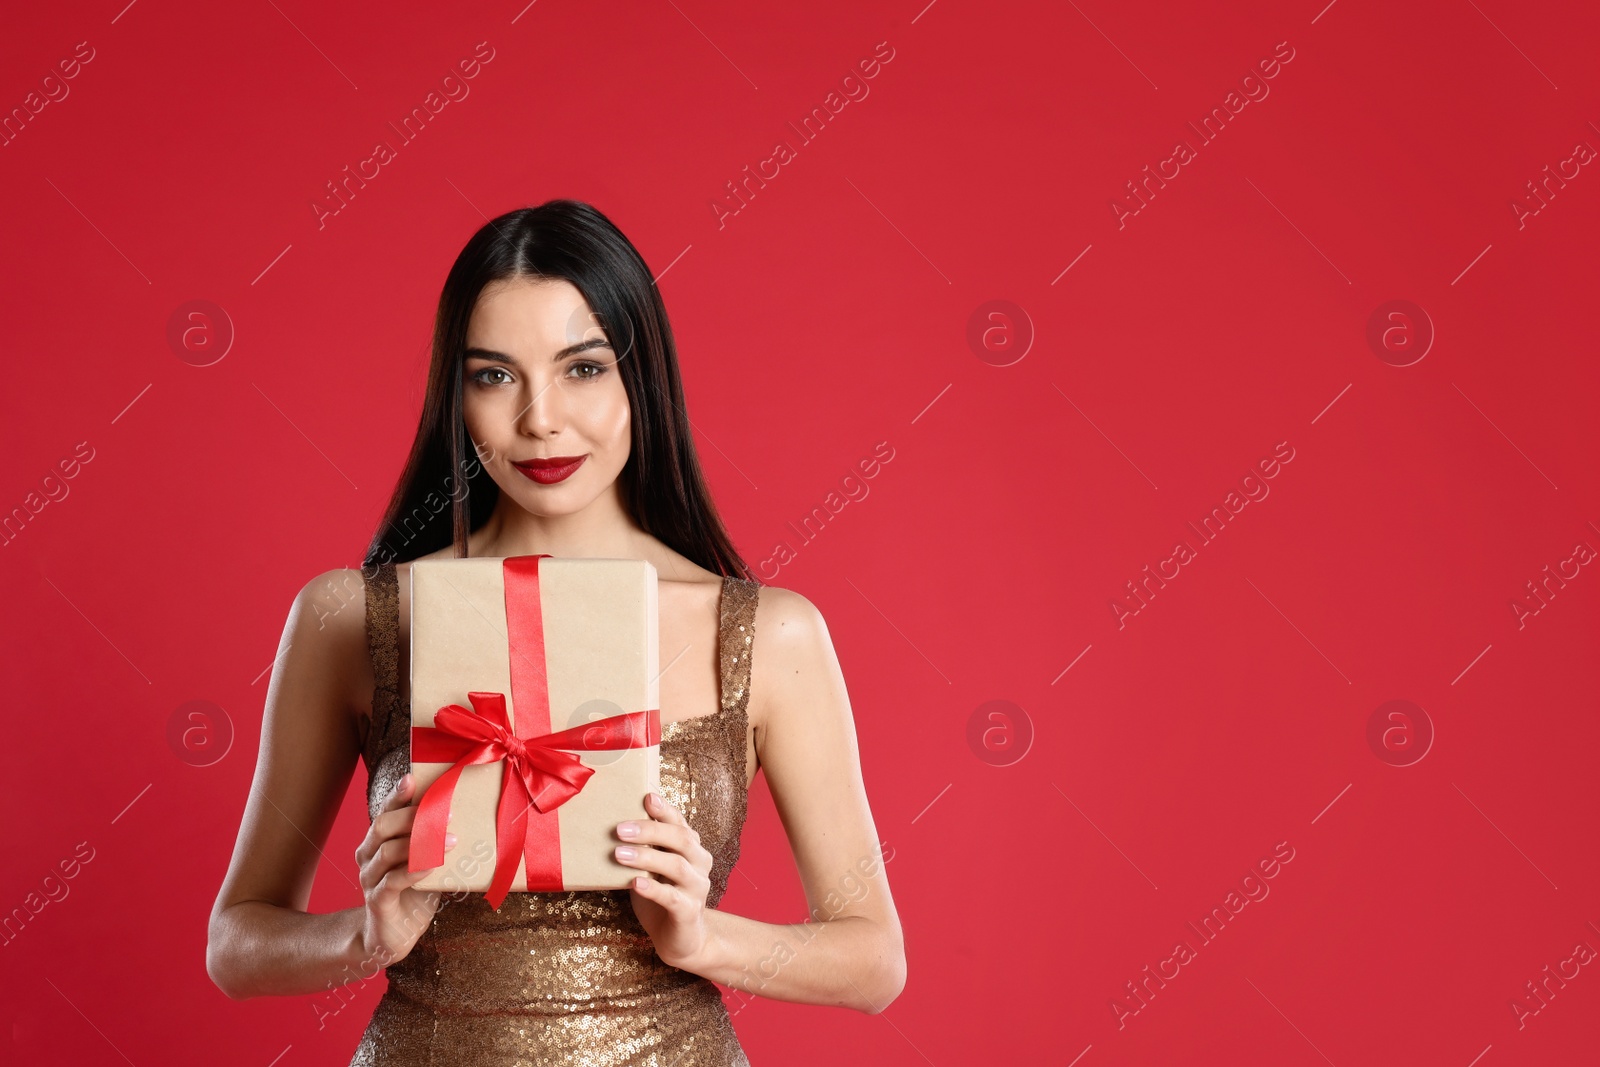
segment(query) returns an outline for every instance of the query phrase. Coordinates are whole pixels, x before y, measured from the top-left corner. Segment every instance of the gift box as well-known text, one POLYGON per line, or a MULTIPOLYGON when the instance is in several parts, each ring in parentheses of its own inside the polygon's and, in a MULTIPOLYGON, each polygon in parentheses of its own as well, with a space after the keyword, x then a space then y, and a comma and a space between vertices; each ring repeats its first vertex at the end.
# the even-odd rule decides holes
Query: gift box
POLYGON ((431 870, 418 889, 482 891, 497 910, 508 892, 625 889, 639 872, 614 861, 615 825, 624 820, 649 820, 643 797, 659 788, 658 606, 656 570, 648 561, 540 556, 419 560, 411 566, 411 766, 420 800, 410 841, 410 870, 431 870), (443 847, 446 828, 458 838, 451 849, 443 847))

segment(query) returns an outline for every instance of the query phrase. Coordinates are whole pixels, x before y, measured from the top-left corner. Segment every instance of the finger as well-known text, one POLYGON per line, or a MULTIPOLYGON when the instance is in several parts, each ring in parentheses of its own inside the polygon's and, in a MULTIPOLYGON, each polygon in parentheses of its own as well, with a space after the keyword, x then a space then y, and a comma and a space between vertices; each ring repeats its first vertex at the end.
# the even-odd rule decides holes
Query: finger
POLYGON ((702 877, 695 866, 686 858, 679 853, 649 848, 634 848, 634 855, 630 858, 616 857, 618 862, 630 867, 651 872, 677 885, 690 889, 696 888, 702 877))
POLYGON ((698 832, 686 824, 679 824, 654 820, 618 824, 617 836, 626 843, 663 847, 686 854, 691 854, 701 847, 698 832), (631 833, 624 833, 623 828, 629 826, 633 828, 631 833))
POLYGON ((414 777, 409 771, 395 783, 383 805, 381 810, 387 812, 403 806, 408 803, 414 787, 414 777))
POLYGON ((396 810, 382 812, 373 822, 369 834, 375 838, 375 843, 403 834, 411 833, 418 808, 412 804, 396 810))
POLYGON ((364 868, 385 838, 380 832, 378 820, 382 818, 382 813, 378 818, 373 820, 354 853, 358 867, 364 868))
POLYGON ((630 888, 666 909, 676 917, 685 917, 698 905, 684 891, 670 884, 643 877, 634 879, 630 888))
POLYGON ((658 794, 652 792, 647 794, 645 800, 647 813, 654 819, 668 823, 688 827, 687 820, 679 810, 658 794))
POLYGON ((405 867, 408 863, 409 856, 410 834, 389 839, 379 846, 372 858, 362 871, 361 882, 364 889, 371 889, 387 874, 396 867, 405 867))
POLYGON ((376 884, 375 889, 379 895, 397 896, 400 892, 411 887, 431 874, 432 869, 412 872, 402 865, 388 871, 376 884))
POLYGON ((363 891, 370 891, 394 865, 393 856, 397 847, 404 847, 408 849, 409 838, 397 838, 383 842, 373 849, 369 858, 361 867, 359 881, 363 891))

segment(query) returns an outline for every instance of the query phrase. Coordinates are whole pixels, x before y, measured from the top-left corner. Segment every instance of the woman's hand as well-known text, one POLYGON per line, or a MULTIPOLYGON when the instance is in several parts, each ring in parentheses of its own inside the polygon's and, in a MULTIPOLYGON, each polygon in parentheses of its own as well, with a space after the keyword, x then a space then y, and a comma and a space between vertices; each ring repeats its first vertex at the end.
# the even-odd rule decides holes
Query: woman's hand
POLYGON ((626 843, 615 848, 617 862, 648 872, 634 879, 629 895, 636 915, 653 941, 657 955, 668 965, 692 971, 707 949, 709 934, 704 920, 713 856, 701 845, 698 834, 679 811, 657 794, 649 793, 645 802, 651 821, 618 823, 617 834, 626 843))
MULTIPOLYGON (((428 925, 438 907, 441 893, 411 888, 430 871, 408 871, 410 837, 417 809, 413 795, 416 783, 409 772, 396 783, 355 854, 360 870, 360 883, 365 895, 365 918, 362 935, 363 961, 384 968, 405 958, 428 925)), ((445 847, 455 844, 455 834, 445 834, 445 847)))

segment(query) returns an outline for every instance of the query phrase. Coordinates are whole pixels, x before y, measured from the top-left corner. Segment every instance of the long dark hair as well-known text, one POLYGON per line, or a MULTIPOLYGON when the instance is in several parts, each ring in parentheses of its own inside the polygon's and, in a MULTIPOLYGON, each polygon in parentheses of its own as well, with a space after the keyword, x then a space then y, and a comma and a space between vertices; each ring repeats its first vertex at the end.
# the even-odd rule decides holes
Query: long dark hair
POLYGON ((641 529, 709 571, 754 580, 749 568, 733 546, 717 512, 697 458, 686 413, 674 341, 662 299, 642 256, 607 217, 586 202, 560 199, 506 213, 483 226, 469 240, 448 272, 437 308, 427 389, 416 437, 402 473, 362 563, 370 576, 384 563, 409 561, 452 544, 457 557, 467 556, 467 535, 490 517, 500 491, 479 460, 465 430, 462 406, 464 351, 470 315, 482 290, 491 283, 516 277, 565 279, 580 291, 613 347, 631 407, 631 453, 619 476, 623 505, 641 529))

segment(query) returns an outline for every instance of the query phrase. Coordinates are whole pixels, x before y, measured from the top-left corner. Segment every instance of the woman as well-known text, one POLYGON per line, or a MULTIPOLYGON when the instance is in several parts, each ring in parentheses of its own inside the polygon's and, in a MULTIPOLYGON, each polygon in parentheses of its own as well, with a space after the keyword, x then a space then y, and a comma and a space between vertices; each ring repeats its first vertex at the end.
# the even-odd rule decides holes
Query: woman
POLYGON ((776 999, 880 1012, 903 988, 902 937, 862 779, 846 688, 823 618, 804 596, 754 581, 723 528, 696 460, 667 314, 643 259, 611 222, 588 204, 559 200, 497 217, 473 236, 450 270, 439 302, 426 400, 412 452, 361 571, 332 570, 304 586, 290 612, 266 702, 259 761, 234 854, 210 921, 207 963, 212 980, 232 998, 324 993, 319 1015, 342 1006, 341 987, 387 968, 389 983, 357 1048, 353 1064, 550 1062, 701 1065, 746 1063, 715 982, 776 999), (647 799, 648 820, 617 825, 616 859, 641 873, 627 890, 513 894, 497 912, 479 894, 422 892, 407 859, 417 798, 408 770, 410 560, 538 554, 647 559, 658 570, 661 650, 661 794, 647 799), (811 905, 808 923, 769 924, 715 910, 737 857, 749 784, 763 767, 811 905), (359 757, 367 764, 370 829, 355 855, 364 905, 326 915, 305 912, 319 855, 359 757))

